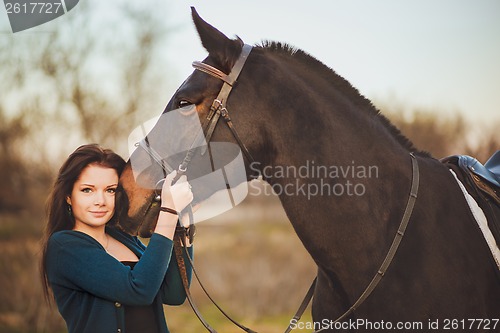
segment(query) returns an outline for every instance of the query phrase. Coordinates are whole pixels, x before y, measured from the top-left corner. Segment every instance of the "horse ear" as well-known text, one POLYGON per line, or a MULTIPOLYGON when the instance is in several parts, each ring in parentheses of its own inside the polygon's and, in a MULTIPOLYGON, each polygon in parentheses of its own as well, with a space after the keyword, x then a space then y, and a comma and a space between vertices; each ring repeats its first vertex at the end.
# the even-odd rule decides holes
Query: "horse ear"
POLYGON ((239 38, 234 40, 230 39, 218 30, 201 18, 194 7, 191 7, 193 21, 201 40, 203 46, 208 52, 211 57, 220 65, 222 70, 229 71, 239 55, 243 45, 243 41, 239 38))

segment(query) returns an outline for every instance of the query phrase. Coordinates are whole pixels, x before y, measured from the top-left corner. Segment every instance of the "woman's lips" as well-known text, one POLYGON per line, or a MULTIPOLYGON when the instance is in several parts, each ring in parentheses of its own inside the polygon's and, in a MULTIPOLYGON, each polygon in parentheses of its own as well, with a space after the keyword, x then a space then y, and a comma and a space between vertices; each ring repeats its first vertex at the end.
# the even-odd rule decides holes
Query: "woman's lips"
POLYGON ((99 218, 101 218, 105 216, 107 213, 107 211, 92 211, 90 212, 94 217, 99 218))

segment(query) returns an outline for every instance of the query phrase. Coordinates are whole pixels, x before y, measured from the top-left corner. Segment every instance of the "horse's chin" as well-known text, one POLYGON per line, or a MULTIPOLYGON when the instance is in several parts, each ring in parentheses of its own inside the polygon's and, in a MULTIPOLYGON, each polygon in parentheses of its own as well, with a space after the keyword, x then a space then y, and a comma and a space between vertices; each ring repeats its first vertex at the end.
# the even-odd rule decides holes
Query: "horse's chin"
POLYGON ((129 234, 135 236, 139 236, 145 238, 150 238, 154 232, 155 227, 156 229, 157 220, 159 212, 159 205, 154 205, 148 209, 132 216, 129 216, 125 221, 121 221, 118 225, 120 229, 129 234))
POLYGON ((150 188, 145 188, 137 185, 132 169, 128 164, 122 173, 120 179, 120 183, 124 190, 119 192, 123 197, 120 202, 122 208, 119 212, 118 226, 125 232, 131 235, 145 237, 151 237, 156 226, 160 205, 154 200, 155 192, 150 188))
POLYGON ((137 233, 138 236, 145 238, 150 238, 154 232, 157 224, 158 217, 160 210, 160 205, 156 203, 152 204, 142 217, 134 219, 139 227, 137 233))
POLYGON ((154 192, 149 198, 147 196, 140 207, 133 205, 129 206, 128 212, 124 212, 125 217, 119 219, 118 227, 125 232, 131 235, 147 238, 151 237, 157 224, 157 220, 160 209, 159 203, 153 201, 154 192))

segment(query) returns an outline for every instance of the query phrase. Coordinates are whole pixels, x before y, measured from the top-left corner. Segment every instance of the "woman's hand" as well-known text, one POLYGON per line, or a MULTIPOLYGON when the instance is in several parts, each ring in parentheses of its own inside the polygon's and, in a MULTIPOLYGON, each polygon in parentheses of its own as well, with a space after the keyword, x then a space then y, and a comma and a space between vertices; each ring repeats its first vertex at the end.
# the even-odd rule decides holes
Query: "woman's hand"
POLYGON ((173 180, 178 172, 174 171, 167 176, 163 184, 161 198, 161 206, 171 208, 179 212, 183 210, 193 199, 193 194, 191 190, 191 186, 187 180, 187 177, 184 175, 180 177, 176 183, 172 185, 173 180))
MULTIPOLYGON (((189 214, 186 213, 182 215, 179 220, 180 225, 186 228, 190 226, 190 218, 189 214)), ((184 241, 184 244, 188 247, 192 246, 191 241, 190 243, 189 237, 186 237, 184 241)), ((192 207, 192 211, 193 213, 197 211, 200 207, 201 204, 199 203, 192 207)))
MULTIPOLYGON (((175 170, 166 177, 162 187, 161 202, 161 207, 164 207, 172 209, 178 212, 182 211, 193 199, 193 195, 189 184, 185 175, 181 176, 177 182, 172 186, 172 182, 177 173, 175 170)), ((161 211, 159 215, 154 233, 158 233, 170 239, 173 239, 177 222, 180 216, 169 212, 165 212, 161 211)))

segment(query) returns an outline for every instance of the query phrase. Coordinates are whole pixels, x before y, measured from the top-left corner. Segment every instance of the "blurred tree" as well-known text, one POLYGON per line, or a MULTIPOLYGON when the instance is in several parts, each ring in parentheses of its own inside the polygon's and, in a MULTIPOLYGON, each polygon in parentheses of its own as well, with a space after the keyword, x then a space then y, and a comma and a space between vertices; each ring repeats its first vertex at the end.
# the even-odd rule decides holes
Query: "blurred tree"
POLYGON ((9 175, 2 177, 2 186, 0 186, 0 214, 3 212, 13 212, 21 210, 26 203, 21 199, 25 198, 23 191, 28 186, 24 162, 16 152, 16 148, 22 140, 26 137, 28 130, 26 126, 24 113, 19 114, 8 120, 0 105, 0 175, 9 175))
POLYGON ((0 84, 1 92, 5 97, 0 102, 5 119, 17 116, 22 108, 26 111, 28 132, 26 138, 29 142, 21 153, 30 153, 26 158, 49 162, 57 158, 51 167, 57 166, 64 157, 81 143, 96 142, 115 148, 121 153, 126 153, 126 139, 130 131, 140 122, 161 112, 169 97, 159 95, 162 90, 166 91, 166 68, 161 52, 167 41, 169 32, 176 27, 168 25, 166 4, 155 3, 155 11, 150 10, 151 6, 129 2, 125 3, 116 1, 104 3, 95 1, 81 2, 76 9, 53 23, 51 32, 28 33, 9 36, 0 42, 0 71, 4 79, 0 84), (34 152, 33 143, 38 148, 34 152))
POLYGON ((391 117, 403 133, 404 133, 414 142, 416 146, 431 153, 435 157, 440 158, 449 155, 449 152, 454 151, 459 147, 466 145, 466 125, 462 116, 458 115, 453 118, 447 117, 442 115, 438 116, 435 112, 423 110, 416 110, 408 120, 400 113, 398 114, 392 113, 391 117))
MULTIPOLYGON (((0 293, 0 331, 31 332, 51 332, 64 331, 62 320, 55 309, 50 310, 45 306, 37 276, 38 239, 44 223, 44 204, 56 171, 68 154, 83 143, 96 142, 114 149, 126 158, 128 133, 139 123, 161 112, 169 97, 160 95, 166 88, 166 67, 161 52, 173 27, 169 25, 167 1, 146 5, 142 2, 102 1, 90 0, 79 3, 78 7, 62 17, 44 26, 13 35, 4 33, 0 39, 0 140, 0 172, 2 179, 0 190, 0 265, 7 273, 0 275, 0 284, 10 292, 0 293)), ((10 31, 2 21, 0 29, 10 31)))
POLYGON ((490 128, 484 125, 469 122, 458 112, 447 114, 437 109, 414 109, 409 111, 397 105, 393 107, 388 107, 386 103, 382 103, 381 108, 383 112, 401 131, 405 135, 414 143, 417 148, 430 152, 434 157, 439 159, 450 155, 459 154, 467 154, 475 157, 480 161, 484 163, 496 150, 500 149, 500 135, 498 135, 498 128, 500 124, 490 124, 490 128))

